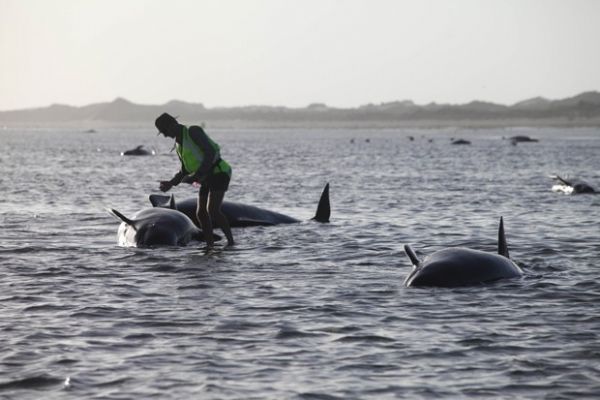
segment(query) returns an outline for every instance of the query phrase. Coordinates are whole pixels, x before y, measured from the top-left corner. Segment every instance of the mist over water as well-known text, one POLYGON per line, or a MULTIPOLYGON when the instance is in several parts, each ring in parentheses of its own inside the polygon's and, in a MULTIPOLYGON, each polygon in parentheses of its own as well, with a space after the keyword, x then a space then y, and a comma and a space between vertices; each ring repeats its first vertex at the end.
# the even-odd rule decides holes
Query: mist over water
MULTIPOLYGON (((223 156, 235 169, 226 200, 243 202, 291 215, 305 222, 285 226, 233 229, 237 246, 206 256, 196 244, 183 248, 138 249, 117 247, 116 233, 119 223, 104 210, 113 207, 128 216, 150 205, 146 197, 179 168, 169 140, 156 137, 153 129, 102 129, 94 134, 72 129, 8 129, 1 131, 0 263, 4 277, 0 281, 0 398, 43 399, 217 398, 222 399, 563 398, 597 398, 600 394, 600 339, 599 228, 600 196, 556 194, 549 173, 580 177, 600 189, 600 129, 383 130, 299 129, 283 130, 208 130, 221 147, 223 156), (449 289, 404 288, 403 281, 411 267, 401 247, 408 242, 422 256, 452 245, 495 252, 499 217, 503 215, 510 255, 524 270, 524 277, 476 287, 449 289), (330 182, 332 220, 328 225, 311 222, 322 188, 330 182), (123 157, 119 154, 140 144, 156 149, 156 156, 123 157), (514 146, 501 137, 526 134, 541 141, 514 146), (450 137, 471 140, 471 146, 450 146, 450 137)), ((196 189, 183 184, 173 190, 176 198, 194 197, 196 189)))

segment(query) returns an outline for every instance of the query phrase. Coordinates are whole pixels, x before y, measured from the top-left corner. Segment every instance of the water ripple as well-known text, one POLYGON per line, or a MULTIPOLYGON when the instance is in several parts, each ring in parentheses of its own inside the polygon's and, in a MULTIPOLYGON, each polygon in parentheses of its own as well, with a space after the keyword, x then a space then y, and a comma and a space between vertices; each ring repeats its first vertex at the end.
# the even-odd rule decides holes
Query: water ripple
MULTIPOLYGON (((199 247, 146 249, 120 248, 115 241, 118 222, 103 211, 108 205, 129 214, 148 206, 147 196, 178 160, 157 140, 160 156, 131 160, 119 156, 121 150, 150 140, 146 129, 114 130, 84 138, 75 131, 22 132, 0 135, 0 142, 13 150, 3 153, 3 179, 21 184, 7 188, 0 203, 1 306, 0 398, 150 398, 289 399, 478 398, 597 398, 599 394, 600 319, 595 309, 600 300, 597 261, 600 257, 600 232, 597 227, 598 196, 564 196, 553 192, 547 174, 562 170, 580 174, 592 182, 600 182, 598 129, 562 130, 550 128, 529 133, 543 139, 533 146, 506 146, 501 137, 520 130, 329 130, 215 131, 228 159, 235 160, 234 179, 226 198, 281 211, 304 221, 287 226, 234 229, 237 245, 206 256, 199 247), (522 278, 465 288, 405 288, 402 282, 412 267, 401 247, 410 242, 421 257, 448 246, 462 246, 496 252, 499 217, 503 215, 510 254, 525 272, 522 278), (332 221, 327 225, 310 221, 324 182, 331 182, 332 221), (473 145, 462 149, 446 145, 451 135, 472 139, 473 145), (46 162, 23 173, 24 154, 46 162)), ((195 195, 191 188, 181 185, 173 190, 177 199, 195 195)))

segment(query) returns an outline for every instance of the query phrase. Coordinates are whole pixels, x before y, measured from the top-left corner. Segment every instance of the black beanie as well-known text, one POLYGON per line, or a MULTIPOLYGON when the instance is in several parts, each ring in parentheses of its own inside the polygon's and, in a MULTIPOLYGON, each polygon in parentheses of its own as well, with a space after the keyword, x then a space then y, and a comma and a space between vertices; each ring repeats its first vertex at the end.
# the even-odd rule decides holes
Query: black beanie
POLYGON ((159 132, 164 134, 167 135, 168 129, 171 125, 177 123, 177 121, 174 117, 167 113, 164 113, 158 117, 155 121, 155 125, 159 132))

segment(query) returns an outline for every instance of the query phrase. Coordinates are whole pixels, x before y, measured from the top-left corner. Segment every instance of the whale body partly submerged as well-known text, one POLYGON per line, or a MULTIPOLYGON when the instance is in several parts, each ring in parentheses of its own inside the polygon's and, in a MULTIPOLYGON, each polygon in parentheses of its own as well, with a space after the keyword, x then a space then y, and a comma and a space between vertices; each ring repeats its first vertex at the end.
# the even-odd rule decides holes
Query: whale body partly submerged
POLYGON ((595 189, 588 183, 580 179, 574 178, 569 179, 565 179, 557 175, 552 175, 551 178, 557 180, 559 184, 553 186, 552 190, 558 192, 562 192, 568 194, 586 194, 597 193, 595 189))
POLYGON ((127 150, 121 153, 122 156, 138 156, 151 155, 155 155, 156 152, 153 150, 146 150, 143 145, 138 145, 133 149, 127 150))
MULTIPOLYGON (((287 215, 250 205, 235 202, 223 201, 221 210, 228 220, 231 227, 268 226, 283 224, 297 223, 301 221, 287 215)), ((149 199, 154 207, 166 208, 181 211, 196 223, 200 227, 196 214, 197 204, 197 197, 189 198, 180 201, 176 201, 173 195, 150 194, 149 199)), ((315 215, 312 219, 318 222, 329 222, 330 215, 329 184, 326 184, 319 201, 315 215)))
POLYGON ((416 255, 412 248, 408 245, 404 246, 405 252, 413 265, 413 269, 405 280, 405 285, 411 287, 451 287, 468 286, 492 282, 502 279, 518 277, 522 275, 522 270, 509 258, 509 254, 504 233, 503 221, 501 217, 499 226, 498 239, 498 254, 491 253, 465 248, 448 248, 435 252, 421 260, 416 255))
POLYGON ((516 135, 518 136, 513 136, 509 138, 510 141, 512 145, 517 145, 518 143, 537 142, 540 140, 523 135, 516 135))
MULTIPOLYGON (((160 208, 146 208, 134 214, 130 219, 114 209, 107 210, 114 216, 122 221, 118 229, 118 245, 128 247, 182 246, 184 246, 193 240, 204 241, 204 237, 201 230, 184 214, 176 210, 160 208)), ((215 240, 221 239, 215 235, 215 240)))

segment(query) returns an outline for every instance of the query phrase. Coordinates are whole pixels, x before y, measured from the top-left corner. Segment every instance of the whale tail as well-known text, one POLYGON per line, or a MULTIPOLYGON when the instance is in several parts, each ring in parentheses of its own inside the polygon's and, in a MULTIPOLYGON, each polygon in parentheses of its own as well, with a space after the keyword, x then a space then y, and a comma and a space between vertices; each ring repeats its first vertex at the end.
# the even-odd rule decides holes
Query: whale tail
POLYGON ((126 217, 118 211, 114 209, 108 209, 107 207, 107 211, 113 216, 126 224, 131 226, 135 229, 136 229, 134 221, 126 217))
POLYGON ((330 216, 331 211, 330 211, 329 188, 329 183, 327 183, 322 193, 320 198, 315 216, 312 219, 318 222, 326 223, 329 222, 330 216))
POLYGON ((498 234, 498 254, 499 254, 507 258, 510 258, 507 244, 504 229, 503 219, 501 216, 500 220, 498 234))
POLYGON ((173 194, 168 195, 156 194, 149 194, 149 200, 153 207, 159 207, 163 208, 176 209, 175 199, 173 194))
POLYGON ((406 254, 415 268, 417 268, 420 266, 421 262, 414 251, 413 250, 410 245, 404 245, 404 250, 406 254))

